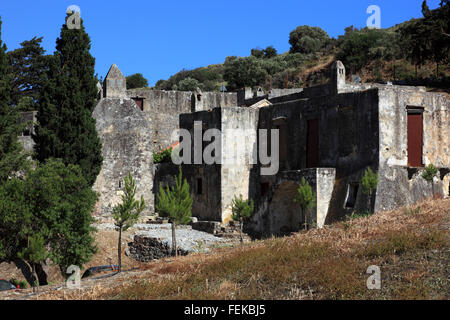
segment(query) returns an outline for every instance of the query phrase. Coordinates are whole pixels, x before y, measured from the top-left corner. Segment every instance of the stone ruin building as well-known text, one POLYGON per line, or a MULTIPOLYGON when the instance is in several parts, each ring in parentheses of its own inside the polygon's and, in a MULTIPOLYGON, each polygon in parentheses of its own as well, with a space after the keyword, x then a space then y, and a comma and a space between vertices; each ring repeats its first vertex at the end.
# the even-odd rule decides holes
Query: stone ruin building
MULTIPOLYGON (((255 92, 248 88, 237 92, 191 92, 138 89, 127 90, 125 78, 116 65, 112 65, 105 79, 103 87, 99 86, 99 102, 93 113, 103 148, 103 166, 94 187, 101 195, 95 213, 99 217, 108 217, 113 207, 121 198, 124 177, 130 172, 137 181, 138 196, 143 195, 147 205, 146 215, 153 216, 155 195, 161 185, 171 183, 179 168, 173 163, 153 164, 153 153, 162 150, 178 140, 170 136, 175 129, 185 129, 193 134, 196 124, 201 124, 200 130, 217 129, 221 131, 220 147, 222 157, 232 152, 238 146, 244 149, 246 156, 257 154, 263 142, 258 137, 258 131, 278 129, 279 139, 279 168, 275 174, 262 175, 260 171, 267 167, 258 157, 256 163, 250 163, 247 157, 242 157, 232 163, 212 164, 196 163, 194 149, 191 153, 193 164, 182 164, 183 174, 187 179, 194 199, 192 215, 200 221, 210 221, 225 225, 231 220, 231 200, 238 195, 255 200, 255 211, 245 226, 245 231, 255 236, 280 235, 299 230, 302 222, 301 210, 293 200, 301 180, 305 178, 318 196, 311 218, 318 227, 340 219, 354 212, 368 211, 368 196, 362 192, 360 181, 365 169, 369 167, 378 174, 378 185, 372 201, 374 212, 393 209, 416 202, 437 192, 449 197, 450 171, 450 102, 444 94, 427 92, 424 87, 418 87, 346 82, 345 66, 338 60, 331 67, 330 83, 307 88, 291 89, 274 89, 267 93, 260 89, 255 92), (440 169, 432 185, 420 176, 428 163, 440 169), (248 134, 238 136, 228 136, 227 129, 242 129, 248 134)), ((202 143, 202 152, 208 143, 202 143)))

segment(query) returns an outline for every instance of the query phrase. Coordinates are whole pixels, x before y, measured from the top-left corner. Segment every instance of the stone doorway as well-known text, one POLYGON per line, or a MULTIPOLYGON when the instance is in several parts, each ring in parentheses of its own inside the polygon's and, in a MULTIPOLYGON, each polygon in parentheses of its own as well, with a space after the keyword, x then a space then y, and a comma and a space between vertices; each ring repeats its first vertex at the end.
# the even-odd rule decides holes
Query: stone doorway
POLYGON ((297 193, 298 185, 297 183, 290 181, 286 181, 277 186, 273 194, 272 201, 270 202, 269 209, 270 221, 269 226, 270 233, 274 235, 285 235, 291 232, 299 231, 302 221, 301 207, 293 201, 293 200, 297 193))

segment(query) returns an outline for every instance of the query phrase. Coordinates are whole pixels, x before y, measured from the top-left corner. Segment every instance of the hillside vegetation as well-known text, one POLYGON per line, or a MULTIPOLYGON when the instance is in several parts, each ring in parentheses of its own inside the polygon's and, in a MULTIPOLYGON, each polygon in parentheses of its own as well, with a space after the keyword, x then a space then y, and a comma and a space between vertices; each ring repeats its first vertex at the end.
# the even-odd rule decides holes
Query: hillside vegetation
POLYGON ((326 32, 318 27, 300 26, 291 32, 289 37, 290 51, 279 55, 276 49, 271 46, 264 49, 258 48, 251 49, 251 55, 247 57, 228 56, 223 64, 212 65, 191 70, 182 70, 166 80, 158 80, 154 89, 191 91, 197 88, 207 91, 219 91, 224 84, 229 92, 246 86, 270 88, 293 88, 324 83, 328 81, 328 63, 339 58, 347 68, 347 73, 350 80, 352 75, 359 75, 362 81, 373 82, 398 81, 403 83, 448 89, 450 72, 449 55, 449 38, 450 4, 445 0, 437 10, 429 10, 425 0, 422 6, 423 18, 411 20, 387 29, 358 29, 351 26, 345 29, 345 33, 336 39, 330 38, 326 32))

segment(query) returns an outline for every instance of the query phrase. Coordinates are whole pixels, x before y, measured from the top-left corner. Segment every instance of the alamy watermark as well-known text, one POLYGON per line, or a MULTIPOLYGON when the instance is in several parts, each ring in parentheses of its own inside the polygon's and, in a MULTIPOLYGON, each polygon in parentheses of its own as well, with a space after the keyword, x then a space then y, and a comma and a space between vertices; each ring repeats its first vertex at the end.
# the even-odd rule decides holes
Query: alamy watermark
POLYGON ((380 29, 381 27, 381 10, 379 6, 375 5, 371 5, 367 8, 366 13, 370 15, 366 22, 366 26, 371 29, 380 29))
POLYGON ((367 274, 371 274, 368 278, 366 282, 367 288, 370 290, 375 290, 373 289, 380 290, 381 288, 381 271, 379 266, 375 265, 371 265, 367 268, 366 272, 367 274))
POLYGON ((79 6, 75 5, 70 5, 66 10, 67 15, 68 14, 72 14, 66 19, 66 24, 68 29, 70 30, 75 29, 80 29, 81 27, 81 10, 79 6))
POLYGON ((79 289, 81 286, 81 272, 80 268, 76 265, 71 265, 67 268, 66 273, 71 275, 67 278, 66 284, 67 288, 72 289, 79 289))
POLYGON ((178 129, 173 131, 171 137, 171 141, 180 141, 180 144, 172 150, 171 158, 173 163, 177 165, 182 164, 206 164, 210 165, 215 164, 236 165, 261 163, 261 175, 273 175, 277 173, 279 168, 279 129, 273 129, 269 130, 265 129, 226 129, 222 131, 218 129, 213 128, 203 131, 201 121, 194 121, 193 138, 190 131, 186 129, 178 129), (270 131, 270 145, 268 141, 268 131, 270 131), (227 152, 222 152, 223 148, 227 152), (208 143, 205 147, 204 142, 208 143))

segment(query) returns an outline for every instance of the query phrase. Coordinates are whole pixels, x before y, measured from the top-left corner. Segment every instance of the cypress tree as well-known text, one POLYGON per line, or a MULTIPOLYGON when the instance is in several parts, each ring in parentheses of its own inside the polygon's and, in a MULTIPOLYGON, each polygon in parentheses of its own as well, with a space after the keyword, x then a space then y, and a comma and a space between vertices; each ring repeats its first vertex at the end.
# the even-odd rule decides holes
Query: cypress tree
POLYGON ((6 45, 1 42, 1 21, 0 19, 0 183, 2 183, 12 175, 20 170, 25 168, 26 164, 26 155, 23 151, 22 147, 19 142, 17 137, 20 135, 22 128, 17 122, 19 115, 18 111, 10 105, 10 79, 7 55, 6 54, 6 45))
POLYGON ((49 61, 49 75, 41 93, 38 109, 36 132, 34 136, 36 159, 41 162, 49 158, 62 158, 65 164, 75 164, 80 166, 85 178, 92 187, 102 166, 101 143, 96 131, 95 120, 92 116, 92 112, 96 104, 97 98, 97 80, 94 74, 95 59, 91 55, 89 51, 91 46, 89 37, 85 30, 81 19, 80 29, 69 29, 65 23, 62 27, 60 37, 56 42, 56 51, 49 61))

